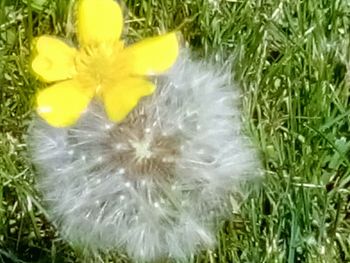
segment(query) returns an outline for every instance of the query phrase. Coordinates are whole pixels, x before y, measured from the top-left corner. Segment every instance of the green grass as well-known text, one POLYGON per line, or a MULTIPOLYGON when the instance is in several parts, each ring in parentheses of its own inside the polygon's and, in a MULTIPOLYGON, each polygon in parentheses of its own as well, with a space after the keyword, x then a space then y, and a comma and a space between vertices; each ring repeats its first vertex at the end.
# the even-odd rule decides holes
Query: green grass
MULTIPOLYGON (((349 45, 350 29, 350 5, 341 0, 281 0, 192 0, 127 0, 125 4, 127 15, 128 38, 132 40, 157 34, 162 31, 176 29, 181 31, 186 42, 199 56, 216 56, 219 62, 233 54, 233 71, 237 83, 242 90, 242 105, 247 132, 259 149, 265 173, 265 177, 260 188, 252 193, 243 204, 240 213, 224 224, 218 235, 220 240, 217 250, 204 252, 192 262, 350 262, 350 172, 349 168, 350 130, 349 83, 350 49, 349 45)), ((87 262, 78 251, 60 239, 59 235, 46 219, 39 195, 34 188, 35 172, 31 165, 26 146, 26 132, 32 117, 34 94, 40 85, 30 73, 29 65, 31 56, 30 48, 33 37, 43 34, 51 34, 63 37, 73 37, 73 2, 68 0, 47 1, 43 0, 0 0, 0 262, 87 262)), ((129 262, 122 256, 107 256, 100 262, 129 262)))

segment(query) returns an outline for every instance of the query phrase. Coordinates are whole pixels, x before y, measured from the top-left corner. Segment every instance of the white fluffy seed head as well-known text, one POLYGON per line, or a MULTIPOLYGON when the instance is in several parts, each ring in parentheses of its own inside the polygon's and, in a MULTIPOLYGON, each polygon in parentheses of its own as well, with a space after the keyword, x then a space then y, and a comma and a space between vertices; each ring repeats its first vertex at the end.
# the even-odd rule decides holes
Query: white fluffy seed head
POLYGON ((180 57, 176 65, 166 74, 155 79, 157 89, 154 95, 144 98, 128 117, 122 123, 116 124, 109 122, 99 101, 92 102, 77 124, 72 127, 59 129, 51 127, 40 120, 36 120, 29 140, 34 161, 42 175, 38 180, 38 185, 48 203, 50 216, 67 239, 87 247, 91 251, 108 251, 116 249, 126 250, 129 255, 137 260, 153 260, 165 257, 185 259, 200 249, 215 245, 215 230, 217 219, 227 214, 226 205, 232 193, 239 191, 239 184, 258 175, 258 164, 255 152, 241 133, 240 114, 237 108, 238 95, 231 83, 229 70, 191 61, 186 54, 180 57))

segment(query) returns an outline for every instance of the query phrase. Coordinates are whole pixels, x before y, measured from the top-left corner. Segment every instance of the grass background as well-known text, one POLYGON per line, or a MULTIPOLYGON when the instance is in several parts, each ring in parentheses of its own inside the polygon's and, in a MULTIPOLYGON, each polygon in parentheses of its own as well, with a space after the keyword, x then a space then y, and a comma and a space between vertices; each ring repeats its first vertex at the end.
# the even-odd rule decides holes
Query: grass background
MULTIPOLYGON (((191 260, 195 262, 350 262, 350 182, 349 165, 350 133, 349 122, 350 2, 345 0, 176 0, 125 0, 124 5, 127 16, 127 37, 132 40, 158 34, 164 30, 180 29, 187 44, 201 56, 214 55, 219 62, 233 56, 234 76, 242 91, 242 103, 247 132, 259 148, 266 175, 259 190, 252 193, 242 206, 241 213, 224 223, 218 234, 220 242, 216 250, 206 251, 191 260)), ((33 37, 43 34, 51 34, 70 38, 74 36, 73 8, 74 0, 0 0, 0 262, 88 262, 96 259, 83 259, 78 250, 61 240, 55 230, 45 218, 45 210, 40 204, 40 195, 34 190, 35 172, 31 165, 25 143, 27 130, 33 110, 33 100, 36 90, 40 85, 30 73, 30 48, 33 37)), ((97 262, 128 262, 127 257, 120 255, 104 256, 97 262)))

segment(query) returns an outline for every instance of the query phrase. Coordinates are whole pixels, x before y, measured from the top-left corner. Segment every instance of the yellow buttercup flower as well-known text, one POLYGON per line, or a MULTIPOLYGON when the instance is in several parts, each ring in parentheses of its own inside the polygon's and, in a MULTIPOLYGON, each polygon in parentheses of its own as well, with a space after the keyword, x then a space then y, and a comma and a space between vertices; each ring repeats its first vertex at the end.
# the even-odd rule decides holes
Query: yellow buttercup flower
POLYGON ((71 47, 64 42, 54 37, 48 36, 42 36, 37 39, 36 48, 37 54, 32 63, 32 69, 44 82, 56 82, 39 92, 37 98, 37 113, 51 125, 57 127, 64 127, 74 124, 87 107, 92 98, 96 96, 103 100, 107 114, 112 121, 122 121, 135 106, 142 97, 152 94, 155 89, 155 85, 147 79, 147 76, 162 73, 169 69, 174 63, 178 55, 179 49, 178 41, 175 32, 143 40, 125 48, 123 42, 119 40, 122 31, 123 19, 120 6, 114 0, 81 0, 78 7, 77 20, 77 28, 80 45, 79 49, 71 47))

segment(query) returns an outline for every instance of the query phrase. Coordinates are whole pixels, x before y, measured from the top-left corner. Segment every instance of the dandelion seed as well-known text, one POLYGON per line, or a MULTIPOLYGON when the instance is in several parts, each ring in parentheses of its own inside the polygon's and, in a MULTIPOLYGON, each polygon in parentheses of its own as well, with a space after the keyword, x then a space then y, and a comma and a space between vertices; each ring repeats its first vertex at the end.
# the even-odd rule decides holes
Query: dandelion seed
POLYGON ((119 168, 117 174, 120 175, 126 174, 125 173, 125 169, 123 168, 119 168))
POLYGON ((106 124, 105 127, 106 130, 110 130, 112 127, 112 125, 110 124, 106 124))
POLYGON ((120 150, 123 149, 123 145, 120 143, 119 143, 115 144, 115 146, 116 150, 120 150))

